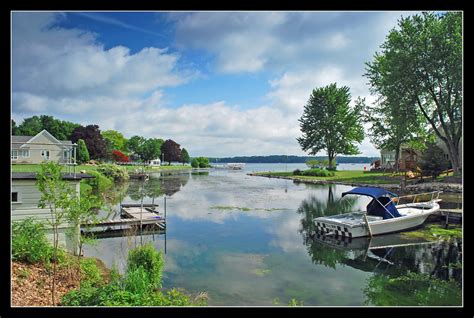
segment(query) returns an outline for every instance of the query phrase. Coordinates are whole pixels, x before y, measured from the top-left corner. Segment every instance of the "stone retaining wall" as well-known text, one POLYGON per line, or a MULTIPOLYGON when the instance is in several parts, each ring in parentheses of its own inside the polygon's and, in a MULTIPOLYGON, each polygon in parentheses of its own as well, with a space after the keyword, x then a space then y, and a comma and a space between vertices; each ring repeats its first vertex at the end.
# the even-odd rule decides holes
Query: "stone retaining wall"
POLYGON ((456 183, 448 183, 436 182, 415 184, 411 185, 407 185, 403 191, 399 184, 366 184, 346 182, 341 182, 325 180, 314 180, 300 179, 292 177, 276 176, 269 174, 254 174, 250 173, 249 175, 253 176, 257 176, 273 178, 286 179, 292 180, 296 183, 323 184, 335 184, 351 186, 356 187, 378 187, 387 189, 393 191, 415 193, 421 193, 426 192, 439 191, 455 193, 462 193, 462 184, 456 183))

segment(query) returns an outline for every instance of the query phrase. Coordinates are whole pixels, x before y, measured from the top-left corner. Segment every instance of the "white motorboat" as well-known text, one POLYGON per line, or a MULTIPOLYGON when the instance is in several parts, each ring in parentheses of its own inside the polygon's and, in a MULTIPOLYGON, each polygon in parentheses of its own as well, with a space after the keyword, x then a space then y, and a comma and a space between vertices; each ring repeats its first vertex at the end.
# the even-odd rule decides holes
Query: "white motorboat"
POLYGON ((439 195, 441 191, 419 194, 411 196, 400 197, 393 193, 381 188, 359 187, 343 193, 342 198, 346 195, 359 195, 368 196, 372 198, 365 211, 360 211, 325 217, 319 217, 314 219, 317 232, 326 235, 332 235, 352 238, 377 235, 408 230, 422 225, 428 217, 430 215, 437 212, 440 208, 438 202, 440 202, 439 195), (399 204, 402 198, 413 197, 413 201, 405 204, 399 204), (422 202, 417 202, 420 196, 430 195, 430 200, 422 202))

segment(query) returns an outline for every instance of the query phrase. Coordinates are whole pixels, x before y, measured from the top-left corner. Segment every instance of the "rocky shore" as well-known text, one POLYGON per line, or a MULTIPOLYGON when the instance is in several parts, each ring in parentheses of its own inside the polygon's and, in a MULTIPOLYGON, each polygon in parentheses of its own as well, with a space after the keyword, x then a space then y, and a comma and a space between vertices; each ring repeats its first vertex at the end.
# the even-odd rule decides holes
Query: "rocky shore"
POLYGON ((452 193, 462 193, 463 185, 460 183, 432 182, 420 183, 407 185, 403 187, 399 184, 372 184, 354 183, 346 181, 342 182, 327 180, 306 179, 302 179, 294 177, 278 176, 270 174, 255 174, 251 173, 248 175, 272 178, 286 179, 293 180, 294 183, 324 184, 335 184, 351 186, 356 187, 378 187, 387 189, 395 192, 414 193, 419 193, 436 191, 440 191, 452 193))

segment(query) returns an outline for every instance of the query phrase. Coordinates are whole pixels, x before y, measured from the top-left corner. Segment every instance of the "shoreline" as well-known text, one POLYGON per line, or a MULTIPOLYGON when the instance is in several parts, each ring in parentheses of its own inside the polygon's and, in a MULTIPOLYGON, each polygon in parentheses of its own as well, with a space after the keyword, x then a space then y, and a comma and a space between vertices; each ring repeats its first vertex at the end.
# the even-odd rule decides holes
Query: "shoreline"
POLYGON ((247 175, 252 176, 272 178, 292 180, 294 183, 321 184, 330 184, 343 185, 357 187, 373 187, 384 188, 384 189, 402 192, 411 192, 415 193, 419 192, 423 192, 440 191, 452 193, 463 193, 463 188, 462 184, 456 183, 432 182, 420 183, 418 184, 406 185, 403 190, 400 184, 372 184, 352 182, 347 181, 343 182, 339 181, 315 179, 302 179, 297 177, 285 176, 279 176, 266 173, 247 173, 247 175))

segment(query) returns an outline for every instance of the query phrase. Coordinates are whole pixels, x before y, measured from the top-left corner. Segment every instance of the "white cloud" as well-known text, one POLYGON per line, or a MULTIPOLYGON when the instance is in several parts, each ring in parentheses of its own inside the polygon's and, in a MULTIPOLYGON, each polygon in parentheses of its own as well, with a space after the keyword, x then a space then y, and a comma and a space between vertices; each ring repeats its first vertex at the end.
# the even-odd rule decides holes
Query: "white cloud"
MULTIPOLYGON (((275 154, 304 155, 295 139, 300 135, 298 120, 313 88, 335 83, 350 86, 353 99, 359 96, 371 98, 361 72, 364 61, 353 58, 373 54, 375 41, 360 42, 353 36, 374 27, 373 21, 384 22, 381 29, 394 25, 392 21, 398 14, 384 14, 363 27, 352 29, 348 27, 334 28, 344 13, 277 12, 262 14, 257 12, 219 13, 198 12, 190 14, 171 14, 176 30, 176 44, 184 50, 188 48, 208 50, 216 57, 216 69, 226 73, 255 72, 274 68, 275 72, 263 104, 250 110, 231 104, 224 98, 205 104, 189 104, 171 108, 166 102, 165 87, 182 85, 196 76, 197 70, 179 70, 180 55, 165 48, 146 47, 134 54, 126 46, 118 46, 107 49, 97 41, 97 35, 83 30, 53 27, 59 19, 67 19, 64 14, 36 13, 13 13, 12 67, 13 81, 13 115, 18 123, 22 118, 40 114, 51 114, 62 119, 87 124, 97 123, 103 130, 118 129, 128 137, 135 135, 174 139, 189 151, 192 156, 270 155, 275 154), (339 54, 348 54, 347 58, 341 60, 339 54), (389 23, 381 17, 389 17, 389 23), (355 67, 353 61, 362 64, 355 67)), ((367 155, 378 155, 377 151, 366 141, 359 147, 367 155)), ((377 28, 377 37, 385 33, 377 28)))
POLYGON ((45 13, 14 13, 13 18, 13 45, 12 68, 13 90, 18 93, 28 93, 55 99, 61 98, 111 96, 116 96, 120 97, 144 94, 162 87, 179 85, 187 81, 188 77, 182 73, 178 74, 175 70, 179 56, 175 53, 169 53, 166 48, 146 47, 133 55, 128 48, 121 46, 105 49, 102 44, 96 42, 94 34, 75 29, 65 29, 50 26, 58 19, 57 15, 45 13))

